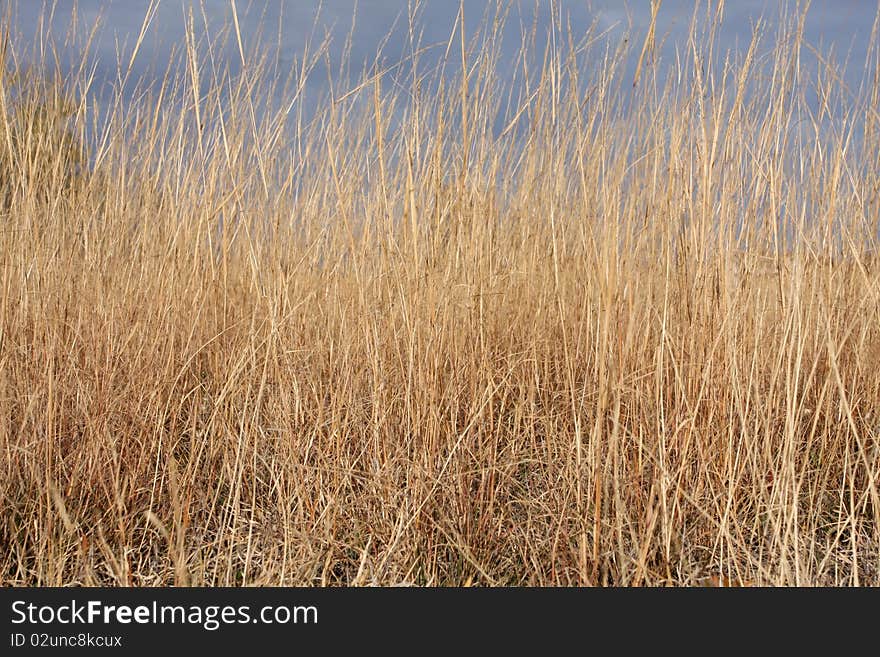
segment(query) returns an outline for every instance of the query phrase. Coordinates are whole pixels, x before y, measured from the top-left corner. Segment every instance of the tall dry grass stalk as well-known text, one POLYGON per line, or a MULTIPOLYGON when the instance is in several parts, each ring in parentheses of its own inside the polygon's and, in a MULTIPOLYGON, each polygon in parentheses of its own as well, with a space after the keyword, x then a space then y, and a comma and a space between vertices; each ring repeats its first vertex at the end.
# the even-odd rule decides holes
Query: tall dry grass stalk
POLYGON ((880 585, 880 289, 876 247, 880 176, 876 39, 859 89, 850 89, 827 54, 807 49, 801 13, 771 35, 759 26, 751 47, 734 57, 717 51, 720 9, 696 15, 690 39, 669 67, 659 62, 660 32, 632 47, 591 30, 584 37, 555 22, 545 50, 529 32, 509 71, 499 49, 503 11, 479 28, 459 22, 448 44, 425 51, 413 34, 412 57, 399 66, 373 68, 347 88, 335 70, 323 101, 310 96, 309 76, 323 76, 330 43, 312 43, 288 79, 240 33, 237 15, 224 33, 206 39, 191 15, 184 49, 151 85, 131 78, 131 60, 120 61, 115 96, 94 87, 87 39, 78 42, 84 64, 67 73, 55 67, 51 34, 29 51, 27 41, 7 39, 0 102, 0 159, 4 198, 0 242, 0 579, 4 585, 692 584, 705 580, 767 584, 880 585), (241 64, 219 58, 221 39, 232 45, 241 64), (73 166, 81 145, 89 166, 73 166))

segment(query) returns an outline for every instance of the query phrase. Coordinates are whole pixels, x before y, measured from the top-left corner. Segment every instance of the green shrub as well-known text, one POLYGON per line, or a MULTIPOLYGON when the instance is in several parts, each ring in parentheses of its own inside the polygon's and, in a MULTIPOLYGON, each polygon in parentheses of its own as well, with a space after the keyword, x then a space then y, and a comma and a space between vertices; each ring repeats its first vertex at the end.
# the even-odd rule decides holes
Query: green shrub
POLYGON ((62 80, 27 71, 22 72, 4 67, 0 74, 0 205, 7 211, 14 206, 17 199, 35 195, 44 200, 51 200, 68 193, 81 182, 87 170, 88 158, 81 139, 74 133, 71 126, 78 107, 74 98, 65 88, 62 80))

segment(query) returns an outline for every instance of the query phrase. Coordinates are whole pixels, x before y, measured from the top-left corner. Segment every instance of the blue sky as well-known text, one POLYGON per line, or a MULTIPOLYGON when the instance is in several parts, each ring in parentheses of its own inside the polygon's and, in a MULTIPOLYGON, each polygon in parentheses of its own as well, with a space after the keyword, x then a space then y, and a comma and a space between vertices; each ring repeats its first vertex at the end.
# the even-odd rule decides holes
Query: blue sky
MULTIPOLYGON (((393 61, 406 51, 406 1, 382 0, 264 0, 236 0, 245 39, 255 42, 261 23, 264 29, 263 45, 274 49, 279 39, 281 61, 292 62, 301 52, 315 25, 320 33, 330 30, 335 37, 331 57, 340 58, 343 41, 357 12, 352 51, 352 62, 372 61, 380 43, 397 22, 398 30, 393 33, 384 51, 386 61, 393 61)), ((103 70, 114 70, 118 45, 134 43, 150 0, 60 0, 54 10, 54 29, 62 31, 70 21, 76 4, 81 23, 91 26, 101 15, 103 24, 95 53, 103 70)), ((813 0, 806 23, 808 38, 842 55, 851 50, 856 63, 862 59, 878 5, 871 0, 813 0)), ((138 63, 139 71, 147 70, 151 61, 161 61, 173 44, 183 44, 183 19, 187 6, 194 5, 197 22, 201 20, 199 7, 201 3, 210 23, 219 27, 230 15, 230 0, 162 0, 138 63)), ((614 0, 560 0, 559 5, 576 32, 585 31, 595 19, 601 27, 622 35, 628 30, 642 32, 650 19, 649 0, 635 0, 627 3, 614 0)), ((722 49, 747 45, 753 21, 763 14, 772 21, 778 16, 781 3, 768 0, 727 0, 721 39, 722 49)), ((420 13, 424 44, 444 41, 450 35, 458 8, 457 0, 423 0, 420 13)), ((668 35, 666 54, 671 54, 676 43, 681 43, 695 4, 690 0, 665 0, 661 6, 657 35, 668 35)), ((536 11, 540 34, 548 26, 552 9, 549 0, 514 0, 506 46, 512 55, 518 45, 520 19, 530 23, 536 11)), ((15 7, 15 25, 25 37, 34 33, 44 3, 34 0, 4 0, 15 7)), ((476 27, 490 3, 479 0, 465 0, 466 23, 476 27)))
MULTIPOLYGON (((277 61, 281 74, 297 65, 311 34, 318 42, 328 33, 333 38, 328 52, 333 71, 338 68, 347 34, 352 30, 351 63, 355 77, 362 66, 372 64, 383 40, 382 61, 388 66, 408 54, 407 0, 235 0, 246 47, 265 48, 277 61)), ((53 12, 52 31, 62 39, 75 13, 85 31, 97 22, 101 26, 91 52, 98 67, 97 88, 116 79, 119 51, 126 62, 151 2, 147 0, 57 0, 53 12)), ((812 0, 806 22, 807 39, 826 53, 832 50, 838 62, 849 56, 846 80, 854 88, 861 82, 864 59, 877 8, 876 0, 812 0)), ((232 0, 161 0, 134 67, 134 77, 149 80, 165 67, 170 49, 184 47, 184 19, 192 8, 198 32, 203 32, 205 19, 212 33, 230 22, 232 0)), ((559 0, 554 5, 568 21, 576 37, 585 33, 593 23, 613 41, 629 33, 639 45, 650 20, 650 0, 559 0)), ((771 32, 785 6, 791 9, 797 3, 769 0, 727 0, 719 40, 721 51, 747 48, 755 21, 763 16, 771 32)), ((521 43, 520 28, 536 22, 539 41, 550 25, 554 4, 547 0, 512 0, 502 50, 502 64, 513 61, 521 43)), ((665 39, 661 58, 672 63, 676 49, 685 47, 688 28, 695 6, 694 0, 663 0, 658 18, 657 39, 665 39)), ((423 45, 446 43, 454 29, 459 0, 421 0, 417 23, 423 45)), ((1 0, 14 8, 13 25, 25 41, 38 31, 39 19, 53 3, 36 0, 1 0)), ((495 2, 487 0, 465 0, 466 28, 471 34, 495 2)), ((310 104, 326 87, 326 68, 319 68, 309 79, 307 94, 310 104)), ((237 50, 231 47, 219 55, 234 69, 240 64, 237 50)), ((445 48, 439 47, 423 58, 424 64, 441 54, 445 48)), ((814 56, 804 52, 804 67, 816 66, 814 56)), ((772 46, 772 38, 765 39, 764 52, 772 46)), ((699 4, 705 12, 705 0, 699 4)))

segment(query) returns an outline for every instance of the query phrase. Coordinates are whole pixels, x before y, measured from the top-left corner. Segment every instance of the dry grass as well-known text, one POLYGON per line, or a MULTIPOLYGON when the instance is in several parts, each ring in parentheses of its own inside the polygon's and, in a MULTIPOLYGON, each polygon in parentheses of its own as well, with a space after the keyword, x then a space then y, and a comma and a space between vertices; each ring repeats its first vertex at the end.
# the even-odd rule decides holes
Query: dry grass
MULTIPOLYGON (((148 88, 126 81, 126 102, 91 89, 88 65, 42 88, 41 103, 62 113, 46 128, 10 80, 25 80, 23 43, 7 42, 0 134, 4 193, 0 241, 0 582, 6 585, 393 585, 689 585, 707 581, 772 585, 880 585, 880 269, 876 260, 879 163, 877 51, 872 47, 863 89, 849 90, 822 52, 813 67, 796 19, 733 60, 715 52, 716 16, 702 17, 679 61, 662 68, 652 39, 630 51, 591 32, 582 40, 557 24, 546 51, 530 52, 527 33, 513 84, 498 71, 497 21, 438 48, 466 65, 467 80, 412 61, 352 87, 332 81, 333 98, 307 101, 306 75, 322 75, 328 43, 310 47, 284 91, 271 62, 242 47, 243 73, 230 75, 192 26, 174 72, 148 88), (71 175, 71 144, 89 144, 90 168, 71 175), (281 95, 293 104, 286 115, 265 105, 281 95)), ((34 68, 54 80, 48 46, 34 68)), ((239 52, 235 24, 226 36, 239 52)))

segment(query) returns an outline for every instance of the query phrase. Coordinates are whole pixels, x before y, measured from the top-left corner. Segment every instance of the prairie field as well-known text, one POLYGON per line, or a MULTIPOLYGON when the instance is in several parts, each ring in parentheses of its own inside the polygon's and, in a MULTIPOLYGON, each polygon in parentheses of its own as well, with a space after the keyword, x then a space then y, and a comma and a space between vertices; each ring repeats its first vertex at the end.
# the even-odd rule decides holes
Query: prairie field
POLYGON ((205 33, 196 12, 169 67, 144 80, 130 74, 141 40, 116 64, 111 82, 98 84, 88 32, 3 37, 0 112, 0 584, 7 586, 337 585, 504 586, 880 585, 880 49, 873 39, 867 61, 847 61, 805 40, 801 12, 773 27, 756 25, 752 42, 728 54, 715 43, 723 6, 697 9, 689 38, 673 60, 660 57, 663 34, 653 29, 625 40, 558 20, 544 37, 525 25, 517 59, 502 58, 503 6, 477 27, 461 20, 445 44, 414 44, 406 61, 329 67, 328 50, 345 46, 316 38, 292 67, 282 67, 232 21, 220 33, 205 33), (864 71, 856 88, 843 68, 864 71))

